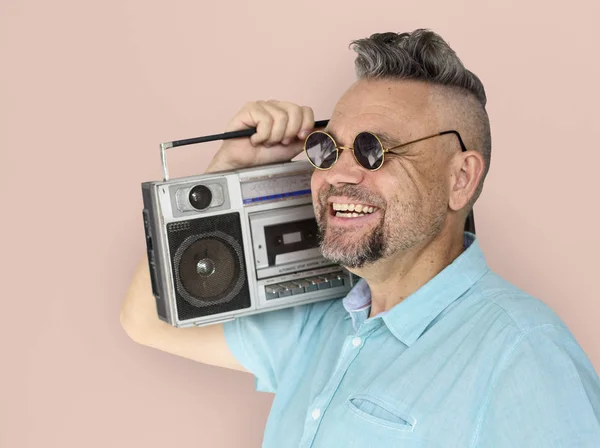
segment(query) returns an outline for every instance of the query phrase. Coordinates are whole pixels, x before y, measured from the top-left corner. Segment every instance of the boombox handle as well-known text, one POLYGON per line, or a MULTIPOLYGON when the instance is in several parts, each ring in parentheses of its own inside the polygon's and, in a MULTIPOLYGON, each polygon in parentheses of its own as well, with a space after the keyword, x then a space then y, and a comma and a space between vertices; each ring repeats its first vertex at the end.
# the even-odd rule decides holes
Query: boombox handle
POLYGON ((163 174, 163 178, 164 182, 169 180, 167 164, 166 155, 166 150, 172 147, 173 147, 173 142, 167 142, 165 143, 161 143, 160 145, 161 159, 163 174))
MULTIPOLYGON (((245 130, 227 132, 225 133, 174 141, 162 143, 160 145, 161 158, 163 173, 163 178, 165 182, 169 179, 166 157, 166 150, 175 147, 199 143, 245 137, 249 137, 256 133, 256 128, 243 129, 245 130)), ((329 120, 320 120, 315 122, 315 128, 321 128, 327 126, 329 120)))

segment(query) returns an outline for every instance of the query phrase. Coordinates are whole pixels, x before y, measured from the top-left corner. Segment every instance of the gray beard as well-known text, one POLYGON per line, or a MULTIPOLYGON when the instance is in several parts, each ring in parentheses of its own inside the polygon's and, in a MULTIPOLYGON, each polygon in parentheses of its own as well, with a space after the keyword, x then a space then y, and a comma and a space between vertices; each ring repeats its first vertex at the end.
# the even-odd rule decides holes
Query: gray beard
POLYGON ((387 249, 384 236, 384 218, 372 232, 357 240, 349 241, 349 234, 353 231, 345 229, 327 229, 327 216, 330 210, 326 207, 322 207, 317 221, 320 233, 320 246, 323 256, 330 261, 348 268, 361 268, 367 264, 375 262, 383 257, 387 249))

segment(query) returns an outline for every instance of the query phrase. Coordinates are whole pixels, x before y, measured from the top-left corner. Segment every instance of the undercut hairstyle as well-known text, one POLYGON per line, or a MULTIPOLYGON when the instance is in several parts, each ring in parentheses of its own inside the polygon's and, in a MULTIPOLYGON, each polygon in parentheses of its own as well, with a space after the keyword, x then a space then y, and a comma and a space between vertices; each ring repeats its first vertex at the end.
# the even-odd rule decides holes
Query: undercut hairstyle
POLYGON ((357 54, 355 62, 356 74, 359 79, 383 79, 419 81, 440 87, 434 90, 451 106, 460 126, 458 130, 466 141, 467 149, 475 149, 482 154, 485 165, 481 180, 467 207, 469 211, 481 193, 483 182, 489 170, 491 159, 491 139, 489 119, 485 108, 487 100, 483 84, 475 74, 466 69, 454 51, 438 34, 426 29, 418 29, 412 32, 400 33, 391 32, 374 34, 368 38, 353 41, 350 46, 357 54))

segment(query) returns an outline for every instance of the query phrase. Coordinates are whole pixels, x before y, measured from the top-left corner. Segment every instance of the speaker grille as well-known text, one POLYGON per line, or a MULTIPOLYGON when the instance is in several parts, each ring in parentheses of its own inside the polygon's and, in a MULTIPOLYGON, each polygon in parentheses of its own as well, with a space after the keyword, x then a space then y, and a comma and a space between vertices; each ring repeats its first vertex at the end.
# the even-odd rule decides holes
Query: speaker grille
POLYGON ((245 265, 239 212, 222 215, 198 218, 191 220, 167 224, 167 232, 171 258, 171 263, 175 287, 176 302, 179 320, 187 320, 250 307, 250 298, 245 265))

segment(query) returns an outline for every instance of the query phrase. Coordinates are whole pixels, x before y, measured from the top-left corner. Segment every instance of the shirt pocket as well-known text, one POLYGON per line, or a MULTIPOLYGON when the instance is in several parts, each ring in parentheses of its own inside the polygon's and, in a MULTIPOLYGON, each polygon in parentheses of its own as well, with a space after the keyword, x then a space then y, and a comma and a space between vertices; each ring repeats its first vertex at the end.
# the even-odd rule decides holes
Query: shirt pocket
POLYGON ((416 419, 399 409, 398 406, 380 398, 364 394, 356 394, 350 396, 346 402, 346 407, 356 415, 362 419, 374 424, 399 431, 408 432, 413 432, 417 423, 416 419))

